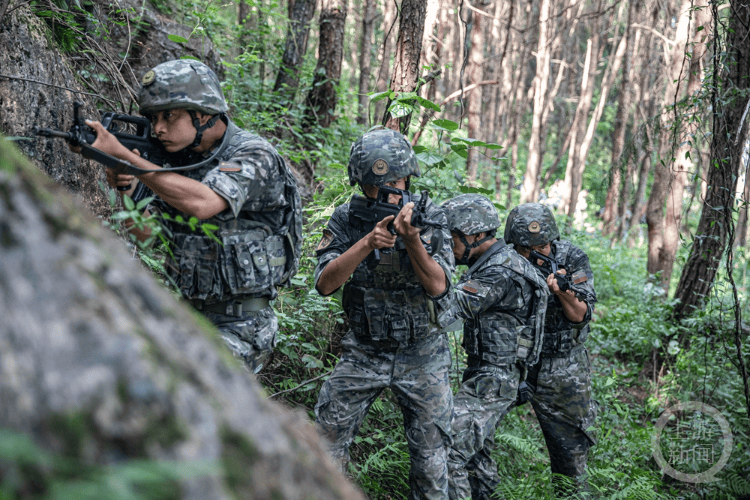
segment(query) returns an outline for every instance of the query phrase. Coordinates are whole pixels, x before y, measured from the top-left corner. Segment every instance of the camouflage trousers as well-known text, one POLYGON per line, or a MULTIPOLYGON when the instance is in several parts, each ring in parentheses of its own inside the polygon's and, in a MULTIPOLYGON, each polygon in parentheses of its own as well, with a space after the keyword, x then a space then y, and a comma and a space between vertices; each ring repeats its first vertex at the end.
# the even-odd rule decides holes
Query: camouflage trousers
POLYGON ((247 311, 240 317, 226 315, 205 311, 205 316, 217 326, 224 341, 235 354, 242 358, 253 373, 259 372, 262 368, 264 362, 271 353, 277 342, 276 335, 278 331, 278 322, 273 307, 269 306, 257 311, 247 311))
POLYGON ((453 442, 448 459, 449 481, 449 496, 450 500, 468 498, 475 500, 488 500, 499 482, 497 466, 491 455, 494 445, 494 434, 501 421, 515 402, 519 383, 519 370, 516 366, 504 367, 489 366, 485 367, 468 367, 464 373, 462 385, 455 397, 452 426, 453 432, 453 442))
POLYGON ((452 394, 449 382, 451 357, 446 335, 436 335, 419 340, 402 347, 365 342, 358 339, 351 330, 341 341, 342 356, 328 380, 322 386, 315 409, 318 432, 329 440, 332 457, 339 462, 345 473, 349 463, 349 448, 372 404, 385 388, 391 389, 402 411, 411 464, 409 480, 411 492, 408 499, 448 499, 448 481, 446 460, 450 437, 452 394))
MULTIPOLYGON (((539 362, 530 368, 527 381, 533 393, 531 403, 543 433, 550 457, 552 473, 568 476, 580 483, 584 482, 584 477, 589 447, 596 444, 595 436, 587 429, 594 424, 597 410, 591 396, 591 368, 588 354, 584 346, 580 345, 568 353, 563 354, 543 355, 539 362)), ((563 486, 555 485, 559 493, 565 493, 567 489, 563 486)))

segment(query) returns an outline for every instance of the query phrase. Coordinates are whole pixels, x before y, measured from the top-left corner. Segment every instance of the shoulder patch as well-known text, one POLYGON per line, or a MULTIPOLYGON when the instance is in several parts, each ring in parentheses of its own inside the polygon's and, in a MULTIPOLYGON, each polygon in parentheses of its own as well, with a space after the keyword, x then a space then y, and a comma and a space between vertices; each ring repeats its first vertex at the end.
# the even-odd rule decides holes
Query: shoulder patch
POLYGON ((323 234, 319 243, 316 248, 317 251, 322 250, 328 247, 332 243, 334 235, 328 228, 323 230, 323 234))
POLYGON ((219 164, 219 170, 223 172, 238 172, 242 171, 242 167, 229 163, 225 163, 223 162, 219 164))
POLYGON ((488 288, 480 283, 473 280, 469 280, 461 285, 461 289, 465 292, 481 297, 485 297, 488 292, 488 288))
POLYGON ((584 270, 579 270, 571 275, 571 279, 574 284, 577 284, 582 283, 588 281, 588 278, 584 270))

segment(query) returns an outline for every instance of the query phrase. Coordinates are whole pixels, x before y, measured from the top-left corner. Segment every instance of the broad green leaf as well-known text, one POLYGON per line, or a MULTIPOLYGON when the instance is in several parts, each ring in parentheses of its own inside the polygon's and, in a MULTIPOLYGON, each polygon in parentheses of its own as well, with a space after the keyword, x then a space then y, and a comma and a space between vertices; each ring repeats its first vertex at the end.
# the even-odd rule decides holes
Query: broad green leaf
POLYGON ((427 99, 417 96, 417 101, 418 99, 419 104, 425 108, 438 112, 440 111, 440 106, 432 102, 427 99))
POLYGON ((369 94, 369 97, 371 101, 376 101, 381 100, 387 98, 392 98, 393 96, 393 92, 389 90, 387 90, 387 91, 369 94))
POLYGON ((463 186, 459 186, 459 190, 464 194, 472 193, 476 193, 485 195, 489 196, 494 194, 493 190, 477 187, 463 186))
POLYGON ((432 166, 437 164, 443 161, 443 156, 437 153, 429 151, 425 151, 417 154, 417 159, 423 163, 428 166, 432 166))
POLYGON ((434 126, 440 127, 449 131, 454 131, 458 129, 459 125, 455 122, 450 120, 444 119, 438 119, 431 122, 434 126))
POLYGON ((131 197, 129 196, 124 196, 122 197, 124 208, 125 206, 126 210, 131 211, 135 209, 135 204, 131 197))
POLYGON ((188 43, 187 39, 181 36, 173 34, 170 34, 166 37, 170 40, 177 43, 184 44, 188 43))
POLYGON ((466 146, 462 144, 453 144, 450 146, 453 151, 461 157, 465 159, 468 157, 468 152, 466 146))

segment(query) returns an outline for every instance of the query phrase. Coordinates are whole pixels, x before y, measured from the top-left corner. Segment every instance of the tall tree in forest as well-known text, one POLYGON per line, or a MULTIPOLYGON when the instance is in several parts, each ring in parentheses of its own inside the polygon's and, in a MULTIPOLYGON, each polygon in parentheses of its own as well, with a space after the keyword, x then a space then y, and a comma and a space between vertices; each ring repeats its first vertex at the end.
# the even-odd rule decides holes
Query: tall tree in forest
MULTIPOLYGON (((469 57, 467 71, 468 80, 473 84, 482 82, 485 44, 484 39, 484 28, 481 15, 476 12, 471 11, 467 31, 467 38, 470 38, 469 57)), ((468 120, 468 137, 482 140, 486 138, 480 136, 482 105, 482 88, 478 87, 468 94, 468 104, 467 108, 468 120)), ((467 182, 473 185, 476 181, 479 154, 477 148, 469 148, 466 161, 467 177, 467 182)), ((486 5, 480 1, 475 6, 481 9, 486 5)))
MULTIPOLYGON (((687 262, 683 268, 675 295, 679 301, 674 310, 677 317, 687 316, 702 305, 711 290, 723 254, 733 243, 727 239, 732 224, 735 190, 750 123, 742 121, 748 100, 750 82, 747 76, 750 72, 750 1, 732 2, 737 5, 730 16, 726 45, 727 60, 722 67, 714 68, 713 123, 713 131, 711 143, 711 157, 707 175, 710 188, 706 194, 700 220, 687 262)), ((695 17, 709 18, 708 7, 703 4, 695 17)))
POLYGON ((743 194, 740 200, 739 214, 736 229, 735 245, 738 247, 744 247, 747 245, 748 229, 748 216, 750 211, 748 208, 748 204, 750 204, 750 164, 745 169, 743 194))
MULTIPOLYGON (((383 14, 384 18, 383 25, 383 34, 382 51, 380 51, 380 65, 378 71, 376 83, 376 92, 384 92, 388 87, 388 80, 390 73, 390 67, 395 36, 397 13, 397 5, 395 0, 383 0, 383 14)), ((386 101, 380 100, 375 103, 374 110, 375 121, 379 123, 384 115, 386 101)))
MULTIPOLYGON (((398 94, 416 90, 420 73, 420 56, 426 16, 427 0, 403 0, 401 5, 398 38, 396 44, 396 53, 392 75, 390 89, 398 94)), ((384 119, 385 126, 406 133, 412 115, 401 117, 392 117, 389 112, 384 119)))
POLYGON ((550 72, 550 45, 548 41, 550 0, 541 0, 539 12, 539 25, 536 59, 536 76, 534 82, 534 105, 532 119, 531 137, 529 142, 527 166, 523 184, 521 188, 521 203, 536 202, 539 195, 539 181, 538 177, 541 169, 542 116, 547 103, 546 98, 550 72))
MULTIPOLYGON (((727 39, 725 48, 715 47, 714 54, 726 54, 727 59, 724 65, 718 64, 718 55, 714 56, 712 105, 713 127, 708 182, 712 188, 707 191, 696 235, 693 241, 691 251, 679 281, 675 296, 679 301, 673 312, 679 318, 692 314, 704 301, 710 292, 723 254, 727 252, 727 276, 732 281, 732 267, 733 197, 750 125, 745 123, 750 87, 750 81, 747 76, 750 72, 750 0, 734 0, 732 4, 728 28, 725 32, 727 39)), ((734 307, 734 345, 738 370, 743 380, 746 409, 750 414, 750 384, 742 348, 742 317, 736 287, 733 291, 734 307)), ((715 21, 718 16, 718 10, 714 3, 711 10, 715 21)), ((717 27, 718 22, 714 22, 715 36, 719 35, 717 27)), ((708 11, 703 3, 699 8, 708 11)))
MULTIPOLYGON (((679 12, 675 44, 670 55, 671 59, 666 77, 666 86, 661 113, 661 131, 659 141, 659 161, 656 165, 652 187, 647 210, 647 216, 649 243, 647 267, 649 274, 659 274, 661 286, 668 291, 679 239, 679 234, 682 215, 683 195, 688 173, 692 166, 689 153, 692 144, 686 137, 694 126, 688 114, 679 110, 676 105, 681 100, 683 95, 690 95, 700 87, 700 76, 697 71, 690 72, 691 63, 687 49, 688 40, 691 35, 690 29, 694 13, 692 0, 682 0, 679 12), (685 86, 685 78, 689 80, 685 86)), ((702 57, 706 50, 692 50, 692 58, 702 57)), ((705 5, 705 0, 700 0, 696 5, 705 5)), ((706 8, 697 10, 698 16, 706 8)), ((697 60, 691 65, 697 65, 697 60)))
POLYGON ((357 123, 362 124, 368 123, 369 107, 369 98, 367 94, 370 90, 371 62, 371 52, 374 24, 377 12, 375 0, 363 0, 362 33, 360 44, 360 58, 359 91, 358 97, 359 109, 357 119, 357 123))
POLYGON ((296 0, 291 7, 289 29, 287 34, 284 53, 274 86, 274 91, 281 91, 283 98, 287 105, 291 104, 299 84, 299 69, 307 49, 311 21, 315 10, 316 0, 296 0))
MULTIPOLYGON (((587 129, 578 149, 578 154, 574 159, 573 167, 570 173, 570 190, 568 208, 568 216, 574 218, 579 195, 582 189, 584 171, 586 164, 586 158, 594 137, 595 131, 603 113, 609 91, 613 84, 622 62, 626 49, 626 39, 621 37, 618 43, 616 35, 613 45, 616 49, 611 51, 605 74, 599 87, 600 91, 599 100, 589 121, 587 129)), ((569 177, 566 171, 566 182, 569 177)))
POLYGON ((621 194, 622 170, 624 162, 621 157, 623 152, 630 108, 631 92, 630 85, 632 65, 630 55, 638 49, 631 46, 633 28, 630 28, 634 18, 634 10, 640 9, 641 1, 635 0, 628 3, 628 12, 624 35, 625 52, 622 77, 619 87, 619 99, 612 138, 611 173, 610 184, 607 194, 603 215, 603 234, 609 234, 614 230, 617 219, 622 215, 618 210, 619 206, 617 199, 621 194))
POLYGON ((332 121, 336 103, 336 86, 341 75, 341 69, 344 45, 344 30, 347 13, 347 0, 322 0, 319 21, 319 38, 318 61, 312 87, 307 97, 307 103, 305 123, 317 123, 323 127, 328 127, 332 121))
POLYGON ((580 157, 582 145, 585 139, 586 121, 592 102, 594 89, 597 64, 600 48, 600 36, 597 25, 594 32, 587 42, 587 48, 582 75, 580 95, 571 127, 568 157, 562 192, 561 208, 564 213, 569 213, 569 208, 572 203, 571 196, 574 182, 573 178, 578 169, 578 161, 580 157))

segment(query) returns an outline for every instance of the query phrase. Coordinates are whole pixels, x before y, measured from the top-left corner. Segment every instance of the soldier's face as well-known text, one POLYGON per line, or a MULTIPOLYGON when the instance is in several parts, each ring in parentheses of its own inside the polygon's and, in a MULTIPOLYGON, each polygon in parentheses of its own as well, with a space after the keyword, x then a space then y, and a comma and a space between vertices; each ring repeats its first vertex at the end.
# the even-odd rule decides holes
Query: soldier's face
MULTIPOLYGON (((530 248, 524 247, 517 247, 516 249, 519 254, 528 260, 530 255, 530 251, 533 250, 545 256, 549 256, 551 252, 551 244, 549 241, 547 244, 534 246, 530 248)), ((541 261, 540 264, 544 264, 541 261)))
MULTIPOLYGON (((376 199, 378 195, 379 190, 378 186, 366 184, 367 185, 363 185, 363 190, 365 194, 369 198, 376 199)), ((407 178, 402 178, 388 183, 384 185, 394 188, 402 190, 406 190, 407 178)), ((390 194, 389 196, 388 203, 393 204, 397 204, 401 201, 401 196, 399 195, 390 194)))
MULTIPOLYGON (((451 232, 451 237, 453 241, 453 253, 456 260, 457 261, 461 259, 466 249, 466 247, 461 240, 459 234, 451 232)), ((465 236, 466 241, 471 245, 480 239, 485 237, 486 233, 482 232, 474 235, 469 235, 465 236)), ((475 256, 479 248, 472 248, 469 254, 469 258, 475 256)))
MULTIPOLYGON (((165 149, 169 152, 177 152, 192 144, 197 132, 192 122, 192 118, 186 109, 173 109, 159 112, 151 116, 151 120, 154 133, 159 141, 161 141, 165 149)), ((211 118, 206 115, 198 113, 199 119, 203 122, 203 118, 211 118)))

